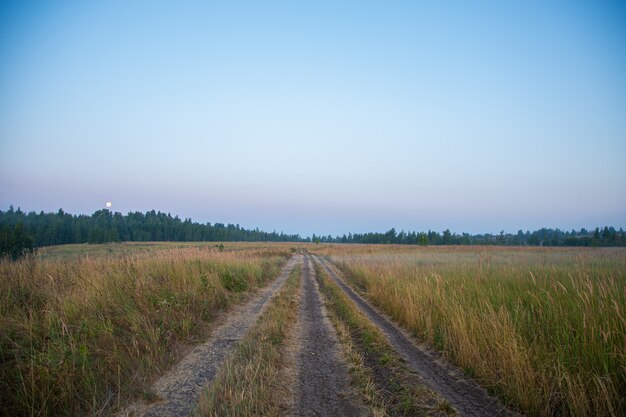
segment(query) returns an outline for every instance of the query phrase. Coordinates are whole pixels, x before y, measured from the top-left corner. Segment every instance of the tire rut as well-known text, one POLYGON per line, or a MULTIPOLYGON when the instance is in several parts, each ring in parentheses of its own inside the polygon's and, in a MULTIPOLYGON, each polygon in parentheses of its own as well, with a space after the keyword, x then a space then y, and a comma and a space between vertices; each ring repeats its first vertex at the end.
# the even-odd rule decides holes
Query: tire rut
POLYGON ((297 368, 298 382, 295 412, 296 416, 360 416, 359 407, 353 401, 348 381, 348 368, 341 356, 338 344, 338 340, 331 323, 327 317, 320 293, 308 257, 305 257, 303 271, 302 299, 299 315, 300 346, 297 355, 297 368))
POLYGON ((418 373, 428 387, 440 393, 463 416, 518 416, 518 414, 506 407, 494 397, 489 395, 477 382, 467 376, 459 369, 434 352, 418 347, 405 332, 397 326, 389 319, 380 313, 369 303, 344 282, 325 260, 313 255, 314 260, 322 266, 329 276, 356 305, 365 316, 380 329, 393 347, 407 363, 409 367, 418 373))
POLYGON ((269 304, 269 302, 286 281, 291 271, 297 264, 302 262, 302 255, 297 255, 292 257, 284 267, 277 278, 244 305, 237 306, 227 312, 228 317, 213 330, 208 341, 196 347, 176 365, 153 385, 152 390, 159 397, 160 401, 150 404, 134 403, 119 414, 120 416, 175 417, 187 416, 193 411, 204 386, 213 380, 223 361, 234 346, 254 324, 269 304))

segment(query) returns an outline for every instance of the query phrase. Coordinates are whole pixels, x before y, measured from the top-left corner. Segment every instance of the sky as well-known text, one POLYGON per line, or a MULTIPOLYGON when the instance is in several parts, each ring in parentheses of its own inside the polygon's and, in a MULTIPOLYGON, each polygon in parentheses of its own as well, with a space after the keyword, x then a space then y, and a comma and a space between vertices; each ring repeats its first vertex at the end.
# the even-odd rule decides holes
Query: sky
POLYGON ((608 225, 626 228, 626 3, 617 1, 467 1, 405 2, 331 1, 300 2, 18 1, 0 1, 0 211, 19 206, 24 210, 92 213, 111 201, 119 212, 157 210, 202 222, 220 222, 305 235, 395 230, 429 230, 480 233, 556 227, 567 229, 608 225))

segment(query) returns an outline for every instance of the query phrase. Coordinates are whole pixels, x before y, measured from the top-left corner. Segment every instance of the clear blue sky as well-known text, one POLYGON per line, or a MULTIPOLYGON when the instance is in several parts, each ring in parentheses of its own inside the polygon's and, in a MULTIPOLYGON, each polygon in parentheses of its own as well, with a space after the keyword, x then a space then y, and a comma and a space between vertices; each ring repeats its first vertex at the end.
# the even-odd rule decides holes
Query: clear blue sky
POLYGON ((0 5, 0 210, 12 204, 25 210, 91 213, 111 200, 115 211, 159 210, 202 221, 239 223, 243 226, 304 234, 382 231, 389 229, 490 232, 546 227, 576 228, 600 225, 626 226, 626 3, 601 1, 447 2, 309 2, 3 1, 0 5))

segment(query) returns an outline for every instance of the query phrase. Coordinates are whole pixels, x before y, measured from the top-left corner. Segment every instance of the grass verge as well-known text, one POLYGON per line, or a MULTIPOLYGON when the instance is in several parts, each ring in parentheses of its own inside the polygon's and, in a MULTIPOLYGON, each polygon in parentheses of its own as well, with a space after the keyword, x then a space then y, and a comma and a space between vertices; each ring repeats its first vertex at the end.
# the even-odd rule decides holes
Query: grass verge
POLYGON ((179 347, 201 335, 218 312, 247 298, 250 291, 262 286, 277 275, 289 255, 288 251, 281 249, 268 254, 266 250, 216 251, 209 248, 189 247, 111 257, 42 259, 34 257, 14 262, 0 262, 0 415, 23 416, 62 416, 110 414, 126 401, 145 392, 150 380, 176 361, 179 347))
POLYGON ((446 416, 454 413, 452 407, 438 394, 424 386, 417 375, 409 370, 378 329, 364 316, 358 310, 337 285, 329 279, 325 272, 316 261, 315 270, 320 289, 325 298, 331 320, 337 331, 341 345, 349 361, 352 383, 359 391, 373 416, 446 416))
POLYGON ((624 345, 626 330, 626 250, 613 248, 602 249, 456 248, 369 248, 367 253, 350 253, 352 248, 334 249, 338 254, 329 253, 335 265, 340 268, 351 285, 361 290, 372 303, 412 333, 442 353, 504 402, 532 416, 621 416, 626 414, 626 353, 624 345))
POLYGON ((299 304, 298 297, 298 290, 301 284, 301 267, 295 267, 285 285, 255 325, 241 341, 232 355, 225 361, 213 382, 202 395, 195 416, 279 416, 285 413, 284 396, 276 395, 276 381, 282 366, 283 360, 284 341, 297 317, 299 304))

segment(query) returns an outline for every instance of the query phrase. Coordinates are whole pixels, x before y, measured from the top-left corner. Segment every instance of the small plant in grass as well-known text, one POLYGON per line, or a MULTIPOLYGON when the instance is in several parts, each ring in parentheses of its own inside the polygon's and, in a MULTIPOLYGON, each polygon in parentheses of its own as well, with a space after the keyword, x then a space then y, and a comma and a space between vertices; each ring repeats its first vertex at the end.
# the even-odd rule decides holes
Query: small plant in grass
POLYGON ((160 400, 160 398, 157 394, 150 390, 144 390, 142 393, 142 397, 144 401, 148 403, 152 403, 156 402, 160 400))
POLYGON ((248 287, 248 283, 245 276, 241 272, 237 271, 224 271, 220 277, 223 285, 227 290, 235 292, 241 292, 245 291, 248 287))

